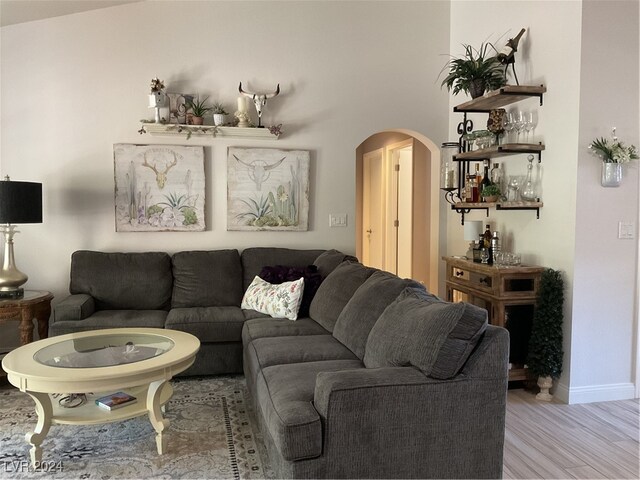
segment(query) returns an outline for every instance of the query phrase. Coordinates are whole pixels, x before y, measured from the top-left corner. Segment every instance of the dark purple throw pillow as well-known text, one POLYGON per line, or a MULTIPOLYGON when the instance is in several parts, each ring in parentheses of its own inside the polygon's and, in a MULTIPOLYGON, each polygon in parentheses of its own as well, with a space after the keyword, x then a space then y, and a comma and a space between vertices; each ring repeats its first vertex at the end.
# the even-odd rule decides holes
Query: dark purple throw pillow
POLYGON ((277 265, 263 267, 258 276, 262 279, 272 284, 279 284, 304 278, 304 289, 301 304, 298 315, 298 319, 309 315, 309 307, 323 279, 315 265, 310 265, 306 267, 296 267, 277 265))

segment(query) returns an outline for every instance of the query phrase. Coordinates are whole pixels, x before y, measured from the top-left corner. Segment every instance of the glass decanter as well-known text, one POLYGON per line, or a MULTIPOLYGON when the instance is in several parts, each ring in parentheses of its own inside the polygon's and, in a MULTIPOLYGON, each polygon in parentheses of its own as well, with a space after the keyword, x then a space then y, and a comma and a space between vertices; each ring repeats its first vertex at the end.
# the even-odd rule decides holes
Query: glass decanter
POLYGON ((521 196, 522 200, 531 202, 536 201, 537 197, 535 187, 532 178, 533 163, 534 157, 533 155, 529 155, 527 158, 529 162, 527 166, 527 175, 521 191, 521 196))

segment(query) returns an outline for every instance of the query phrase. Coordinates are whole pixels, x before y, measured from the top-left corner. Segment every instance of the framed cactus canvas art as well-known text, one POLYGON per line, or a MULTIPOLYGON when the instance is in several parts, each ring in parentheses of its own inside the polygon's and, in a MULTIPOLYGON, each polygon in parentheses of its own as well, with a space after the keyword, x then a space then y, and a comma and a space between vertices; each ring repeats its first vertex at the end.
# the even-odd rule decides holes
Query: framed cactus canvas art
POLYGON ((205 193, 204 148, 199 146, 114 144, 115 201, 115 220, 117 232, 147 232, 180 231, 186 232, 205 231, 205 217, 204 213, 205 193))
POLYGON ((305 150, 286 150, 263 148, 251 148, 229 147, 227 159, 228 179, 227 230, 260 231, 308 231, 309 195, 309 174, 310 152, 305 150))

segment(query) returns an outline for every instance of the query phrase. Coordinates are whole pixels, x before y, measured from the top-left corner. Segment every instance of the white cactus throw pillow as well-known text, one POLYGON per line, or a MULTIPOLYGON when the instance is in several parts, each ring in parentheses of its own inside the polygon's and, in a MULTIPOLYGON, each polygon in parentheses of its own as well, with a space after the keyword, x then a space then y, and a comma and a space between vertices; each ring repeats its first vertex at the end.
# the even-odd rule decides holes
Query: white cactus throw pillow
POLYGON ((294 281, 273 285, 256 276, 246 291, 241 304, 241 308, 246 309, 251 309, 271 316, 275 318, 286 318, 292 320, 296 320, 301 303, 304 289, 304 278, 294 281))

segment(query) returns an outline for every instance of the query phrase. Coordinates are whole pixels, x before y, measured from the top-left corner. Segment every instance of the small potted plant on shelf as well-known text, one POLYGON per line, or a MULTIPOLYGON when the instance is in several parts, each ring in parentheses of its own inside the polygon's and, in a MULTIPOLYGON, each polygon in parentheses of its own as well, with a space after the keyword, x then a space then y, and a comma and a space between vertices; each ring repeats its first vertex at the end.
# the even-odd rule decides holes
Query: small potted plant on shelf
POLYGON ((448 90, 456 95, 462 91, 469 94, 473 99, 483 95, 486 89, 493 90, 506 84, 506 80, 502 66, 496 56, 488 56, 489 43, 482 43, 479 49, 476 49, 470 45, 463 44, 466 53, 460 58, 453 58, 447 62, 442 71, 449 67, 449 73, 442 82, 441 87, 446 85, 448 90))
POLYGON ((225 124, 225 116, 229 114, 224 107, 222 103, 217 102, 213 104, 212 109, 213 113, 214 125, 219 126, 225 124))
POLYGON ((207 106, 206 103, 209 97, 207 96, 202 101, 193 99, 188 101, 187 105, 191 112, 191 119, 190 123, 193 125, 203 125, 204 115, 208 112, 212 110, 212 107, 207 106))
POLYGON ((490 203, 498 201, 501 195, 501 191, 499 185, 492 183, 485 186, 482 191, 481 194, 485 201, 490 203))
POLYGON ((534 312, 532 328, 528 348, 527 363, 530 373, 538 377, 538 384, 541 392, 535 397, 540 400, 551 401, 553 396, 548 392, 553 384, 553 379, 559 378, 562 372, 563 358, 563 334, 562 325, 563 321, 564 285, 561 272, 551 269, 545 269, 542 274, 534 312))

